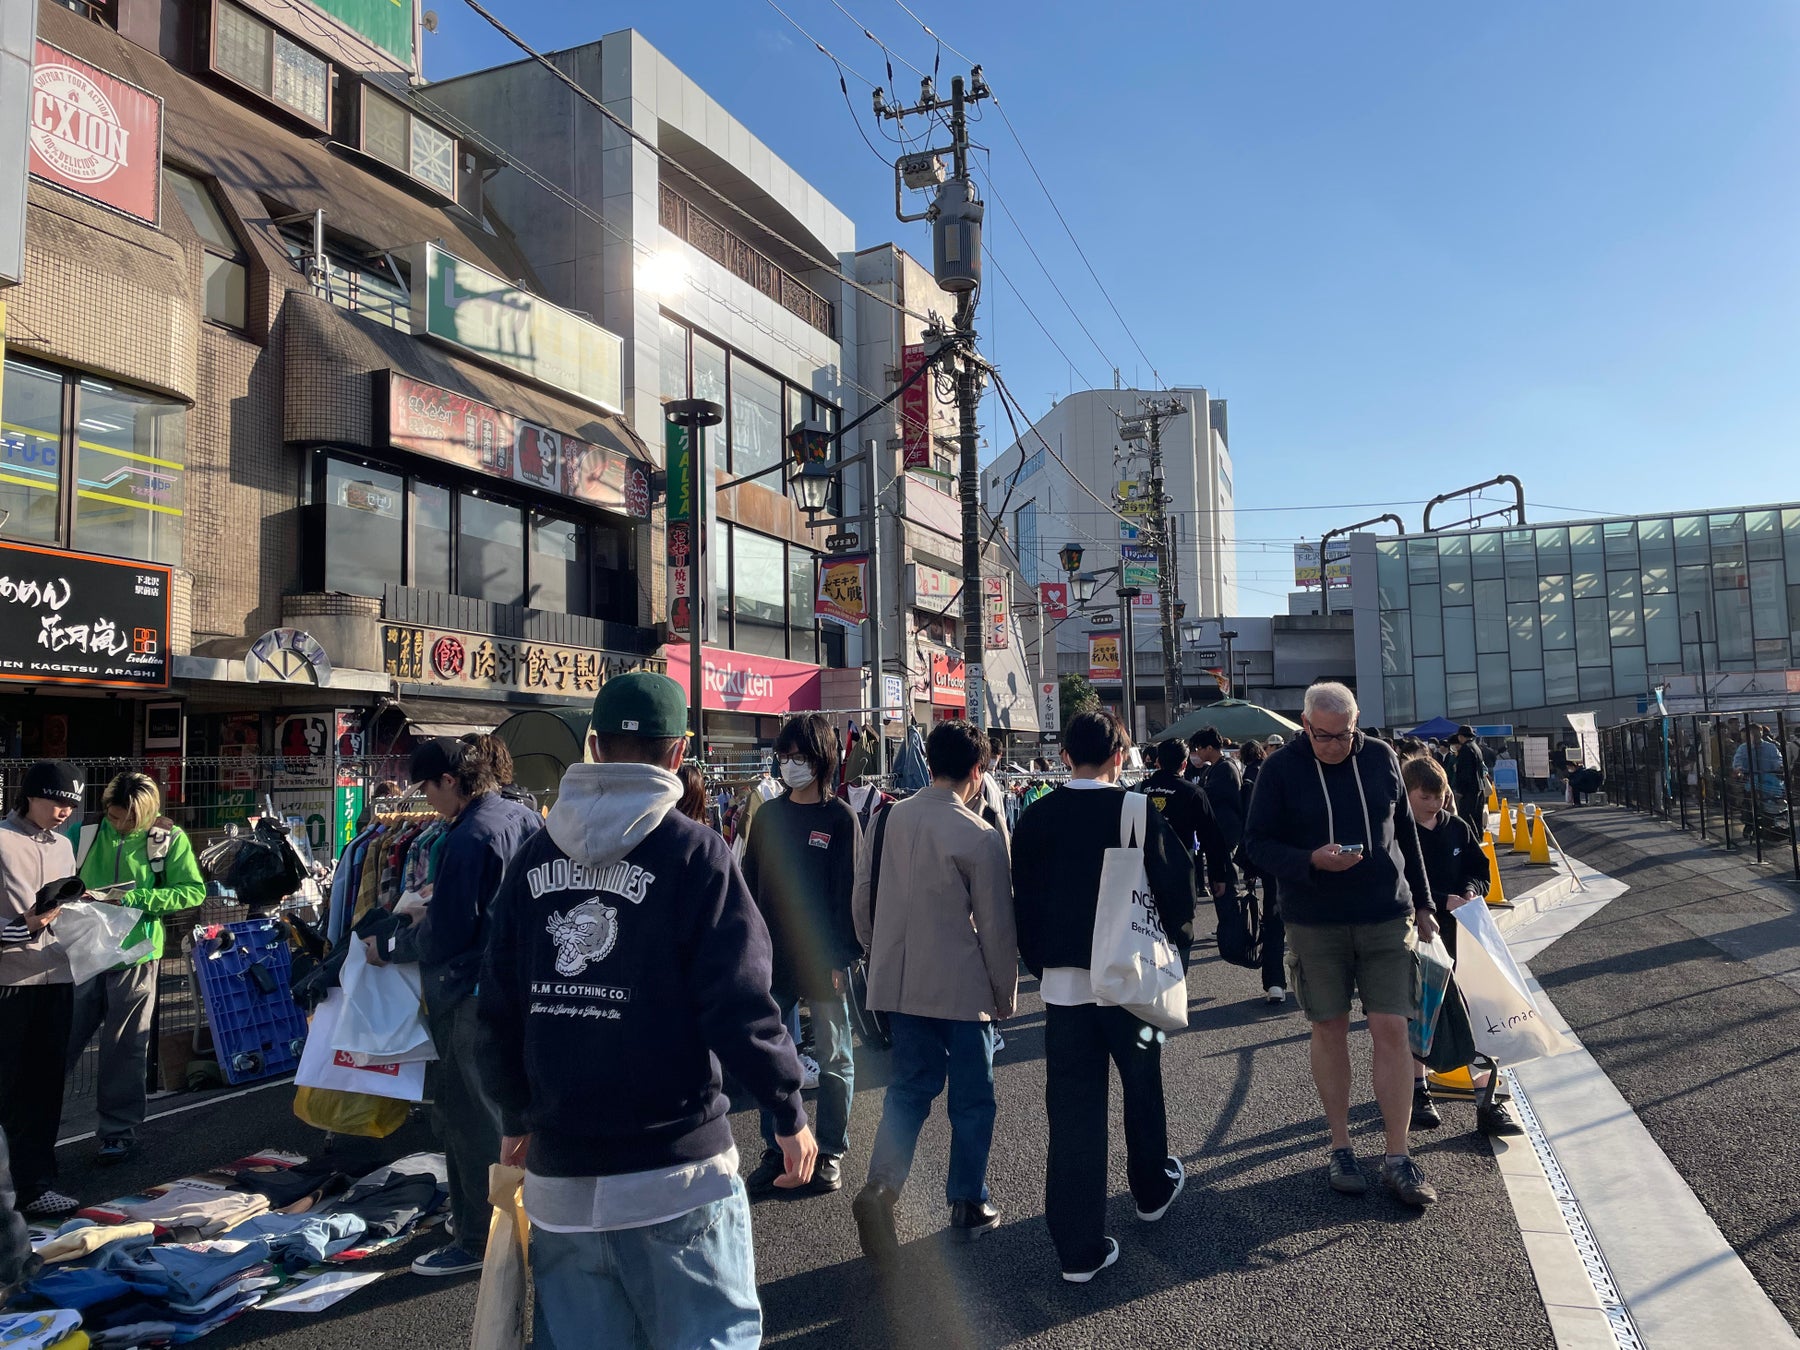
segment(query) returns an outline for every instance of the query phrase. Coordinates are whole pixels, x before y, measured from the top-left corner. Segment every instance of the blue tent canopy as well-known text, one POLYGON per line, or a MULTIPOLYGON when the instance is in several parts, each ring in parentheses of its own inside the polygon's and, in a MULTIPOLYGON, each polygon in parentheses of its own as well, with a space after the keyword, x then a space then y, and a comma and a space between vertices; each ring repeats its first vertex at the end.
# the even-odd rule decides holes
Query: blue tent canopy
POLYGON ((1458 724, 1440 715, 1414 728, 1407 735, 1425 739, 1441 739, 1455 734, 1458 729, 1458 724))

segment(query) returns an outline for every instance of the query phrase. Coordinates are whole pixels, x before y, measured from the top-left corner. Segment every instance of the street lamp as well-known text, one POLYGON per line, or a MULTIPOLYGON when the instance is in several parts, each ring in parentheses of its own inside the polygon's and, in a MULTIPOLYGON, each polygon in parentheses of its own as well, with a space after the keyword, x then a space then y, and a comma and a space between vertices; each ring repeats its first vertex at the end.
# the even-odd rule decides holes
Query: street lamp
MULTIPOLYGON (((1128 731, 1133 728, 1135 705, 1135 659, 1132 602, 1141 592, 1137 588, 1119 587, 1115 593, 1120 602, 1121 642, 1120 662, 1123 710, 1128 731)), ((1101 580, 1106 577, 1121 578, 1122 564, 1097 573, 1079 571, 1084 552, 1081 545, 1070 543, 1058 551, 1059 561, 1070 577, 1071 595, 1078 609, 1085 609, 1093 600, 1101 580)))
POLYGON ((1080 569, 1084 551, 1081 545, 1073 543, 1069 543, 1059 550, 1058 555, 1059 562, 1066 573, 1073 577, 1080 569))
POLYGON ((1078 607, 1084 607, 1092 601, 1096 592, 1099 579, 1096 574, 1089 572, 1080 572, 1071 577, 1072 594, 1078 607))
POLYGON ((831 454, 835 439, 828 427, 821 423, 809 422, 796 427, 790 434, 791 467, 789 478, 798 506, 811 520, 826 508, 832 484, 838 472, 838 466, 833 463, 831 454))
POLYGON ((721 424, 724 410, 718 403, 702 399, 680 399, 665 403, 665 420, 685 431, 687 454, 685 483, 671 482, 668 500, 674 506, 682 495, 686 497, 686 522, 689 534, 687 617, 689 652, 689 693, 690 727, 693 738, 692 752, 697 759, 705 757, 703 694, 704 690, 704 665, 702 649, 702 598, 711 583, 705 534, 703 494, 711 476, 703 429, 721 424))

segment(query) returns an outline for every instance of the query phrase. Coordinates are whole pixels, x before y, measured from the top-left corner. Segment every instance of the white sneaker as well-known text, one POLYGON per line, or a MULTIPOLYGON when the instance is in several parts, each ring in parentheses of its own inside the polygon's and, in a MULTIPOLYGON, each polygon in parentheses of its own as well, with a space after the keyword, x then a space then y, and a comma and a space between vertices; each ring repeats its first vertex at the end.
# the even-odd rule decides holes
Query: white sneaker
POLYGON ((819 1085, 819 1078, 820 1070, 818 1062, 812 1057, 804 1053, 800 1053, 798 1057, 803 1074, 802 1089, 807 1090, 816 1089, 819 1085))
POLYGON ((1115 1264, 1119 1260, 1120 1250, 1117 1241, 1110 1237, 1105 1237, 1108 1247, 1107 1254, 1101 1263, 1093 1269, 1082 1271, 1063 1270, 1062 1277, 1067 1282, 1082 1284, 1089 1282, 1101 1271, 1115 1264))
POLYGON ((1265 988, 1265 1003, 1273 1005, 1285 1004, 1286 992, 1282 986, 1274 985, 1265 988))
POLYGON ((1165 1166, 1165 1171, 1174 1182, 1173 1190, 1167 1201, 1160 1207, 1153 1211, 1137 1210, 1137 1217, 1143 1222, 1154 1222, 1162 1218, 1182 1192, 1185 1186, 1186 1177, 1185 1168, 1178 1158, 1171 1156, 1165 1166))

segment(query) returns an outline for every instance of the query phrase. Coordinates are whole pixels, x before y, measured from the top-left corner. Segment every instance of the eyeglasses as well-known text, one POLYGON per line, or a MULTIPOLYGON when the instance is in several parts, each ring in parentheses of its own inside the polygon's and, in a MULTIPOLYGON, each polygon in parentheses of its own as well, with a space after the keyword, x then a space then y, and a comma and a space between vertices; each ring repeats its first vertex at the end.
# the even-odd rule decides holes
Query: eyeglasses
POLYGON ((1352 729, 1341 732, 1325 732, 1309 726, 1307 732, 1311 739, 1320 743, 1347 743, 1352 741, 1355 733, 1352 729))

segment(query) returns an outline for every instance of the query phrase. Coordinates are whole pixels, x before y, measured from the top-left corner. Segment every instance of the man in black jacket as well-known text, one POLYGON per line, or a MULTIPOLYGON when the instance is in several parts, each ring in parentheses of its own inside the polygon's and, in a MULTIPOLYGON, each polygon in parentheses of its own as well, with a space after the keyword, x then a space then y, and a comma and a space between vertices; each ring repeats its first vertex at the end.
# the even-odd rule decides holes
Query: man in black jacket
POLYGON ((1246 849, 1254 865, 1275 875, 1287 934, 1290 987, 1311 1025, 1311 1065, 1331 1134, 1330 1185, 1348 1195, 1368 1189, 1348 1136, 1350 1065, 1347 1039, 1352 993, 1359 994, 1374 1045, 1374 1083, 1387 1137, 1382 1179, 1404 1203, 1423 1207, 1437 1197, 1407 1149, 1413 1074, 1407 1023, 1416 1006, 1415 927, 1429 932, 1435 925, 1431 894, 1399 764, 1391 748, 1358 732, 1355 694, 1339 683, 1309 687, 1304 699, 1304 737, 1264 762, 1246 829, 1246 849))
POLYGON ((595 700, 589 746, 595 762, 569 768, 546 826, 517 855, 493 904, 491 937, 479 989, 482 1071, 503 1121, 502 1162, 525 1167, 524 1206, 531 1221, 536 1345, 754 1346, 762 1336, 747 1201, 722 1089, 722 1063, 775 1119, 788 1189, 807 1184, 817 1155, 801 1101, 799 1062, 770 991, 771 949, 768 933, 721 836, 678 811, 687 710, 680 686, 663 675, 640 672, 610 678, 595 700))
MULTIPOLYGON (((1223 738, 1216 728, 1203 727, 1189 738, 1190 758, 1199 761, 1198 773, 1192 779, 1205 793, 1212 807, 1214 817, 1225 839, 1228 852, 1236 849, 1241 841, 1243 828, 1241 770, 1236 762, 1225 757, 1223 738)), ((1214 883, 1222 879, 1233 886, 1237 880, 1229 861, 1225 870, 1212 876, 1214 883)))
MULTIPOLYGON (((1021 958, 1039 982, 1044 1006, 1047 1134, 1046 1217, 1065 1281, 1084 1283, 1118 1259, 1118 1243, 1103 1233, 1107 1163, 1108 1062, 1117 1067, 1124 1099, 1128 1181, 1141 1221, 1161 1219, 1186 1183, 1180 1159, 1169 1156, 1159 1049, 1164 1036, 1125 1008, 1097 1003, 1089 971, 1105 851, 1119 846, 1125 794, 1117 785, 1130 738, 1115 712, 1103 710, 1076 716, 1065 730, 1064 747, 1073 772, 1069 782, 1024 809, 1014 833, 1012 858, 1017 937, 1021 958)), ((1145 865, 1162 930, 1185 956, 1192 939, 1194 880, 1192 858, 1158 812, 1146 812, 1145 865)))
POLYGON ((1215 898, 1223 896, 1232 875, 1231 848, 1221 829, 1208 796, 1197 785, 1181 776, 1187 753, 1180 740, 1162 740, 1154 747, 1157 770, 1138 786, 1171 827, 1185 850, 1204 859, 1204 877, 1196 867, 1196 881, 1205 884, 1215 898))
POLYGON ((1472 727, 1463 724, 1455 734, 1455 752, 1445 767, 1450 777, 1456 812, 1468 824, 1478 837, 1483 833, 1490 778, 1486 761, 1472 727))

